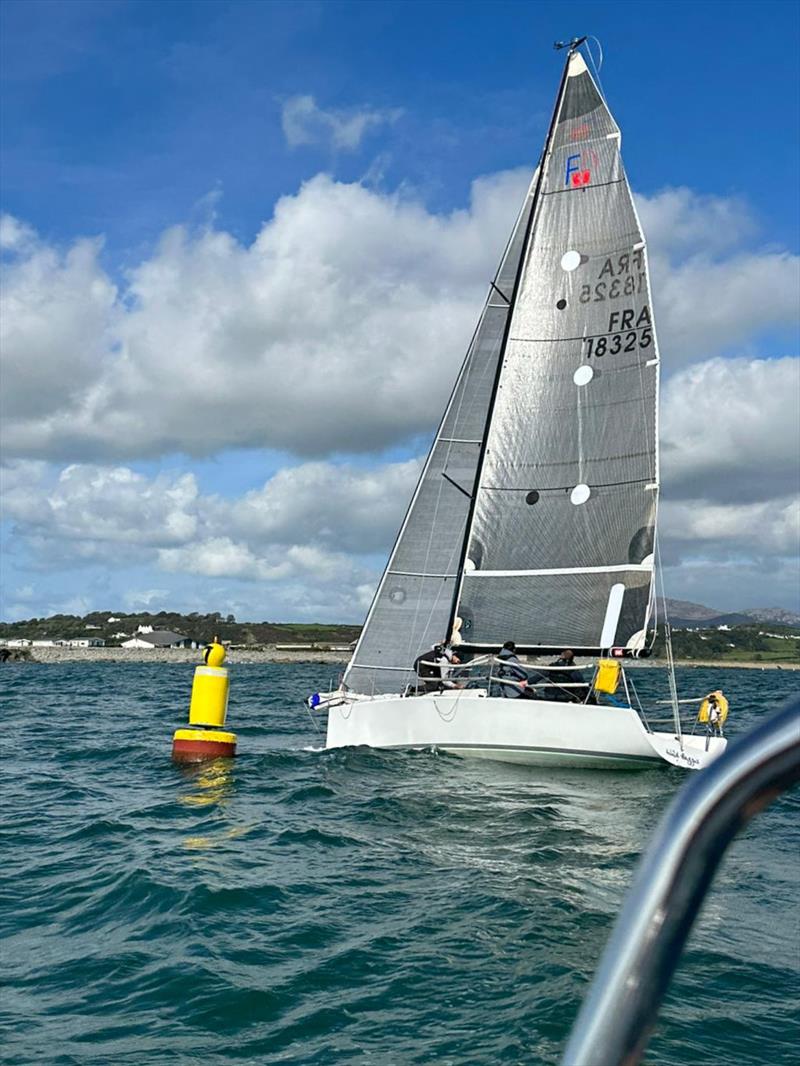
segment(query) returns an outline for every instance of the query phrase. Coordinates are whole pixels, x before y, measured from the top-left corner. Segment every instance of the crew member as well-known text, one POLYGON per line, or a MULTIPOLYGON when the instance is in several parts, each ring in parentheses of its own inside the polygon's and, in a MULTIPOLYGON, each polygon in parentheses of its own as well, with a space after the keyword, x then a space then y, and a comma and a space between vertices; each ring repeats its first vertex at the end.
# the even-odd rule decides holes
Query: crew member
POLYGON ((496 683, 491 694, 507 698, 535 698, 533 692, 527 689, 528 675, 516 655, 516 646, 514 641, 508 640, 497 655, 502 664, 493 671, 496 683))
POLYGON ((575 667, 575 657, 572 649, 564 649, 558 659, 548 665, 552 667, 558 667, 563 668, 550 675, 550 680, 561 687, 552 694, 548 693, 548 698, 551 698, 576 702, 585 702, 589 692, 589 687, 585 682, 585 678, 582 672, 575 667), (565 685, 579 685, 583 687, 562 687, 565 685))

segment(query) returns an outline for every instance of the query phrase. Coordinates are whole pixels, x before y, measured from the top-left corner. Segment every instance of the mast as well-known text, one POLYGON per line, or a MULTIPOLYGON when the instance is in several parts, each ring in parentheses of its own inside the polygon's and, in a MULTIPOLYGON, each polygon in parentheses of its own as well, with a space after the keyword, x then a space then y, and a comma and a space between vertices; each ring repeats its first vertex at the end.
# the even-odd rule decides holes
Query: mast
MULTIPOLYGON (((568 53, 564 66, 549 127, 538 166, 538 174, 533 196, 533 201, 523 240, 523 250, 517 269, 495 374, 471 496, 457 572, 457 576, 447 630, 443 638, 446 642, 452 634, 457 613, 478 493, 485 460, 489 432, 503 370, 504 359, 513 318, 513 314, 526 261, 526 253, 534 230, 540 202, 541 190, 546 170, 546 165, 563 100, 572 55, 586 38, 574 38, 568 45, 568 53)), ((555 48, 560 49, 566 45, 556 43, 555 48)))

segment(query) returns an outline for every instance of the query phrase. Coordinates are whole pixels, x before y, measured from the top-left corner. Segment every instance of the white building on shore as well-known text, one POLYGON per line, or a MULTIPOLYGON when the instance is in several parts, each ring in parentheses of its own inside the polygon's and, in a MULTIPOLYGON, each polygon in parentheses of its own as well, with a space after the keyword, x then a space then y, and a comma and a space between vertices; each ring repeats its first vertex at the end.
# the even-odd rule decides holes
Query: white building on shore
POLYGON ((122 642, 121 647, 126 648, 134 648, 154 650, 164 648, 186 648, 195 649, 199 647, 199 642, 191 638, 168 631, 155 631, 151 630, 147 632, 139 632, 129 640, 122 642))

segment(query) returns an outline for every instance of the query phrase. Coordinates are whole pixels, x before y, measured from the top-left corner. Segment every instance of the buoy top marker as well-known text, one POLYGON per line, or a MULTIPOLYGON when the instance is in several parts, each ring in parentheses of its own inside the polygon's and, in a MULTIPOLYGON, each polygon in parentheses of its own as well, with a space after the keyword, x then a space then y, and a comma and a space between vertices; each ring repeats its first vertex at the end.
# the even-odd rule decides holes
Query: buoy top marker
POLYGON ((218 636, 212 637, 212 641, 207 647, 204 654, 204 662, 207 666, 216 667, 221 666, 225 659, 226 655, 226 650, 220 641, 218 636))

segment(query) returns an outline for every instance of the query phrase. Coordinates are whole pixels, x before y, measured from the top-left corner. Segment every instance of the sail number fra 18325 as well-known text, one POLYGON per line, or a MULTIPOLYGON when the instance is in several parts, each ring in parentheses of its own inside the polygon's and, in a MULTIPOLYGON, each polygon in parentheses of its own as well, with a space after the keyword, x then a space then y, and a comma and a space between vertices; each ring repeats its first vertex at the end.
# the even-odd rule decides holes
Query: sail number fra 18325
POLYGON ((584 338, 587 357, 601 357, 607 354, 615 355, 621 352, 632 352, 639 348, 644 349, 650 346, 653 341, 649 308, 645 305, 638 314, 632 309, 610 312, 608 333, 584 338))
POLYGON ((580 303, 595 302, 617 299, 622 296, 639 295, 646 291, 646 275, 642 249, 637 249, 630 253, 624 253, 617 256, 608 257, 604 260, 595 284, 586 284, 581 287, 579 298, 580 303))

